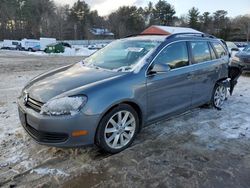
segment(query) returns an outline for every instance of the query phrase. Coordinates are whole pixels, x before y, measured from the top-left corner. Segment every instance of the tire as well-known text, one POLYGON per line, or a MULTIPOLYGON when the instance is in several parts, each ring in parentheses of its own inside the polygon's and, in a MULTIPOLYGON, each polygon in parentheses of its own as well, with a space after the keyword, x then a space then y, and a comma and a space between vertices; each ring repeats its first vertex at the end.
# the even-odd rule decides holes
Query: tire
POLYGON ((223 84, 217 83, 214 88, 212 97, 211 102, 214 107, 218 109, 222 109, 221 108, 224 102, 227 98, 227 89, 223 84))
POLYGON ((108 153, 114 154, 122 151, 130 146, 134 140, 138 132, 139 128, 139 118, 137 112, 129 105, 125 104, 121 104, 116 107, 115 107, 104 116, 100 122, 96 133, 96 137, 95 141, 96 145, 104 151, 108 153))

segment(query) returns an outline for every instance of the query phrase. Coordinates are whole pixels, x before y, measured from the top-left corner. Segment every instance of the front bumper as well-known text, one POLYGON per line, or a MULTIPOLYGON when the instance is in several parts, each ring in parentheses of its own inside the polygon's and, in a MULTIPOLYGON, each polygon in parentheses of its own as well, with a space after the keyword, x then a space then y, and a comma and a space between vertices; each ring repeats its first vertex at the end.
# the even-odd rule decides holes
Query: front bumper
POLYGON ((32 109, 25 106, 22 101, 18 101, 18 107, 19 117, 22 125, 26 131, 36 142, 40 144, 58 147, 76 147, 85 145, 89 145, 94 143, 95 133, 98 125, 99 119, 99 115, 87 115, 81 112, 73 116, 50 116, 42 115, 32 109), (75 131, 79 131, 83 130, 88 132, 88 134, 84 136, 73 137, 71 133, 75 131))

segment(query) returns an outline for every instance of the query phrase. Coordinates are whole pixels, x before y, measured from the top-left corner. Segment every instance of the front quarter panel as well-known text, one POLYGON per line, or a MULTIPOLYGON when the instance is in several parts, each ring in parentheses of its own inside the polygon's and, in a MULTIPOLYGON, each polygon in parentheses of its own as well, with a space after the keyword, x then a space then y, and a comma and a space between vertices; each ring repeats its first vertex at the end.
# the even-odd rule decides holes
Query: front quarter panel
POLYGON ((88 101, 83 110, 86 115, 92 115, 101 114, 101 118, 109 109, 118 104, 124 102, 132 102, 138 105, 141 110, 143 115, 145 115, 146 103, 146 95, 145 78, 144 74, 140 73, 137 74, 133 73, 127 73, 127 74, 112 80, 107 81, 97 85, 85 90, 84 93, 88 97, 88 101))

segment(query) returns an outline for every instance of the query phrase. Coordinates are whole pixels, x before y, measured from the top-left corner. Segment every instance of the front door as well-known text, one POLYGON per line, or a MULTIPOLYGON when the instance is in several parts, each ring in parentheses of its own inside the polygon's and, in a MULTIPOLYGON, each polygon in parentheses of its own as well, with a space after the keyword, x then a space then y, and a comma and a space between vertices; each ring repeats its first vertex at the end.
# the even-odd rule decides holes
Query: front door
POLYGON ((153 121, 164 116, 171 115, 175 113, 179 113, 186 110, 190 108, 191 104, 193 84, 194 84, 190 74, 192 68, 189 65, 189 58, 187 46, 187 42, 175 42, 165 47, 158 55, 153 62, 151 68, 157 64, 167 64, 170 68, 170 70, 166 72, 157 73, 150 75, 149 73, 147 76, 147 118, 148 122, 153 121))

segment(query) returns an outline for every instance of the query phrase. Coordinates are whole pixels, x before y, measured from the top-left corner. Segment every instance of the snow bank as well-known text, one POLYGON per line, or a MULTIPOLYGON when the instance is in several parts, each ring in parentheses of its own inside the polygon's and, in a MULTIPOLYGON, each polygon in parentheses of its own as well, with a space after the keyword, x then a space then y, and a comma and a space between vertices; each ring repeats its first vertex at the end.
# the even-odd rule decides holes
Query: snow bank
POLYGON ((9 52, 10 55, 18 55, 16 54, 25 55, 42 56, 81 56, 86 57, 91 55, 97 51, 98 50, 91 50, 85 47, 72 48, 66 47, 64 53, 46 53, 42 51, 32 52, 24 51, 4 50, 8 52, 9 52))
POLYGON ((62 55, 67 56, 75 56, 76 54, 76 49, 74 48, 65 47, 64 53, 62 53, 62 55))
POLYGON ((89 56, 96 52, 98 50, 90 50, 87 48, 79 48, 76 52, 76 56, 89 56))

